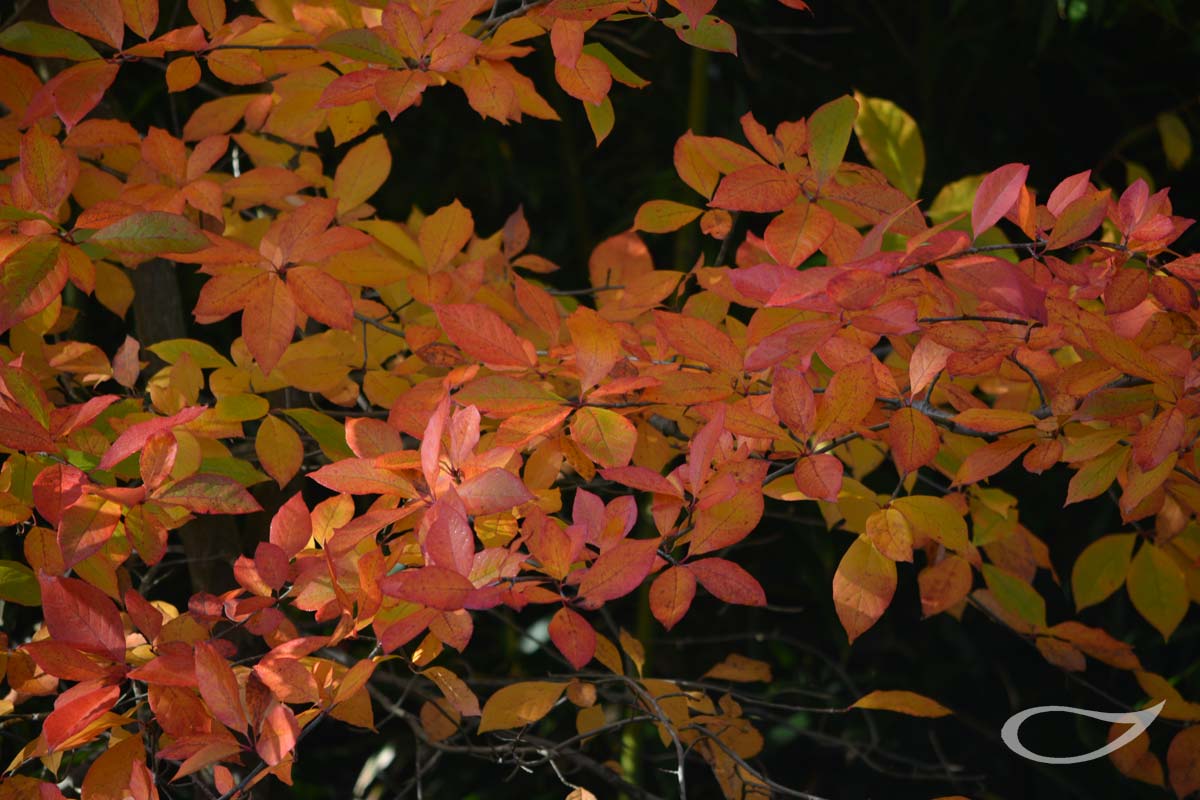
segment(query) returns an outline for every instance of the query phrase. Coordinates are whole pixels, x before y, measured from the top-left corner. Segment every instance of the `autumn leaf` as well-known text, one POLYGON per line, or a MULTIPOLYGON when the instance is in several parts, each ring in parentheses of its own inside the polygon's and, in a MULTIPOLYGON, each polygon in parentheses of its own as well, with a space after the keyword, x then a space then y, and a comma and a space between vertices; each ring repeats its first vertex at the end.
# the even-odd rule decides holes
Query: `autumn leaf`
POLYGON ((673 566, 661 573, 652 583, 649 594, 650 609, 656 619, 668 630, 674 627, 688 611, 695 595, 697 581, 693 572, 683 566, 673 566))
POLYGON ((896 588, 896 568, 894 562, 881 555, 867 538, 857 538, 843 556, 833 579, 833 596, 837 614, 851 643, 876 623, 890 604, 896 588))
POLYGON ((874 690, 851 704, 850 708, 891 711, 912 716, 931 718, 943 717, 953 713, 943 705, 927 697, 909 691, 899 690, 874 690))
POLYGON ((852 97, 847 95, 825 104, 812 113, 809 119, 809 158, 819 189, 835 175, 843 160, 859 110, 859 103, 852 97))
POLYGON ((1171 557, 1160 547, 1148 541, 1143 543, 1129 565, 1126 584, 1130 599, 1138 613, 1145 619, 1167 640, 1185 617, 1190 603, 1183 572, 1171 557))
POLYGON ((582 669, 593 657, 596 646, 596 635, 594 630, 584 617, 568 608, 564 607, 554 614, 549 624, 549 635, 555 646, 575 669, 582 669))
POLYGON ((503 687, 492 695, 483 706, 478 733, 522 727, 540 720, 555 706, 567 684, 543 681, 526 681, 503 687))
POLYGON ((1009 212, 1016 202, 1029 171, 1029 165, 1014 163, 998 168, 985 177, 977 190, 971 212, 972 231, 975 238, 994 225, 1009 212))

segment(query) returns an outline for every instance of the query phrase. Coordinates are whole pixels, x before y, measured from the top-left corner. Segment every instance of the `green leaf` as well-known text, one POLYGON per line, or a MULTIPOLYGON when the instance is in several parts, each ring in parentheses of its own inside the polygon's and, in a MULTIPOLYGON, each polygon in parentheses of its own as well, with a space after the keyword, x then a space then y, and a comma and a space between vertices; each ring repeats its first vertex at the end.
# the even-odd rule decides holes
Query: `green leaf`
POLYGON ((915 199, 922 183, 925 166, 925 149, 917 124, 909 114, 890 101, 879 98, 871 98, 856 92, 855 97, 861 108, 854 124, 854 131, 869 161, 886 176, 893 185, 905 192, 908 197, 915 199))
POLYGON ((1156 123, 1167 162, 1171 169, 1177 170, 1183 167, 1191 157, 1192 151, 1192 145, 1189 131, 1179 116, 1173 113, 1167 112, 1159 114, 1156 118, 1156 123))
POLYGON ((927 214, 934 223, 940 224, 958 215, 971 212, 974 198, 985 175, 979 174, 964 177, 943 186, 928 209, 927 214))
POLYGON ((615 114, 610 98, 605 96, 599 104, 582 103, 598 147, 611 132, 615 123, 615 114))
POLYGON ((846 95, 820 107, 809 117, 809 156, 811 165, 819 186, 824 185, 837 171, 843 160, 858 111, 858 103, 853 97, 846 95))
POLYGON ((591 55, 599 59, 608 66, 614 80, 632 88, 642 88, 649 84, 648 80, 636 74, 615 55, 603 45, 599 43, 593 42, 586 44, 583 48, 583 53, 591 55))
POLYGON ((310 409, 299 408, 297 409, 283 409, 282 412, 296 421, 318 444, 325 455, 333 461, 354 457, 354 453, 346 443, 344 426, 326 414, 310 409))
POLYGON ((100 244, 112 251, 142 254, 180 253, 191 253, 207 248, 210 243, 199 228, 181 215, 158 211, 135 213, 113 224, 99 230, 89 239, 93 243, 100 244))
POLYGON ((243 486, 251 486, 271 480, 269 476, 255 468, 245 460, 231 457, 213 457, 202 459, 199 472, 219 475, 233 479, 243 486))
POLYGON ((990 564, 982 564, 982 572, 989 589, 1002 606, 1026 622, 1038 628, 1044 628, 1046 624, 1046 612, 1044 599, 1028 582, 990 564))
POLYGON ((41 596, 39 584, 32 570, 27 566, 18 562, 6 560, 0 560, 0 600, 27 606, 37 606, 41 604, 41 596))
POLYGON ((688 21, 686 15, 681 14, 662 20, 664 24, 675 31, 680 39, 691 46, 711 51, 737 54, 737 45, 736 34, 732 26, 717 17, 710 15, 704 16, 698 25, 692 26, 688 21))
POLYGON ((360 61, 402 68, 408 66, 402 54, 383 41, 372 31, 360 28, 338 31, 323 39, 319 45, 320 49, 360 61))
POLYGON ((99 59, 100 56, 85 39, 77 34, 59 27, 28 21, 21 21, 0 32, 0 48, 14 52, 37 57, 60 58, 77 61, 99 59))
POLYGON ((1183 571, 1169 554, 1152 543, 1145 542, 1130 564, 1126 584, 1130 599, 1136 609, 1166 640, 1182 621, 1187 612, 1190 600, 1183 571))
POLYGON ((1071 582, 1077 611, 1098 603, 1106 599, 1125 582, 1136 538, 1135 533, 1107 535, 1090 544, 1077 558, 1072 570, 1071 582))

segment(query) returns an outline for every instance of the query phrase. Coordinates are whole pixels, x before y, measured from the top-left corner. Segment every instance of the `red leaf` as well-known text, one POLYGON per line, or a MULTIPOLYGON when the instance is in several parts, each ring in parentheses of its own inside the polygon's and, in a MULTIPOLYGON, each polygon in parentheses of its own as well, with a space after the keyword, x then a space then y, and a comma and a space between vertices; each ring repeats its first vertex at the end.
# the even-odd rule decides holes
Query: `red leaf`
POLYGON ((294 714, 288 706, 276 703, 265 715, 257 737, 256 752, 268 766, 274 766, 280 763, 294 750, 300 734, 300 728, 294 714))
POLYGON ((984 231, 990 228, 1008 213, 1016 203, 1028 174, 1029 165, 1013 163, 998 168, 984 178, 977 190, 972 210, 972 228, 974 237, 978 238, 984 231))
POLYGON ((765 212, 781 211, 793 202, 799 194, 799 184, 794 177, 774 166, 758 164, 739 169, 722 179, 709 206, 734 211, 765 212))
POLYGON ((105 655, 119 663, 123 663, 125 656, 125 635, 119 612, 110 599, 99 589, 78 579, 43 576, 39 575, 45 624, 53 639, 84 651, 105 655))
POLYGON ((44 719, 42 730, 45 737, 47 749, 52 752, 113 708, 120 696, 120 687, 116 685, 95 688, 85 683, 73 688, 59 697, 54 710, 44 719), (75 691, 84 688, 85 692, 76 696, 75 691))
POLYGON ((141 450, 152 435, 161 431, 168 431, 178 426, 184 425, 200 416, 206 410, 206 406, 192 406, 184 409, 176 414, 169 417, 153 419, 132 425, 123 431, 105 453, 98 466, 103 470, 111 469, 127 457, 141 450))
POLYGON ((477 304, 451 304, 434 307, 440 324, 447 337, 469 357, 490 365, 516 367, 530 367, 537 363, 531 354, 532 348, 526 348, 526 342, 515 334, 501 318, 487 307, 477 304))
POLYGON ((597 607, 607 601, 624 596, 638 587, 652 569, 660 539, 644 540, 624 540, 607 550, 589 568, 579 586, 579 597, 592 607, 597 607))
POLYGON ((384 594, 434 609, 451 611, 464 608, 468 598, 474 590, 473 584, 465 577, 454 570, 437 566, 406 569, 386 577, 379 584, 384 594))
POLYGON ((569 608, 563 607, 553 617, 549 625, 549 636, 556 647, 567 659, 576 670, 581 669, 592 659, 596 648, 596 634, 593 628, 584 617, 569 608))
POLYGON ((1081 196, 1065 207, 1057 218, 1046 245, 1047 249, 1061 248, 1075 243, 1093 233, 1101 224, 1106 216, 1112 190, 1105 189, 1081 196))
POLYGON ((195 673, 200 693, 213 716, 223 724, 239 732, 244 732, 248 725, 237 679, 230 665, 220 654, 212 644, 206 641, 200 641, 195 644, 195 673))
POLYGON ((716 597, 726 603, 754 606, 766 606, 765 594, 759 582, 743 568, 733 562, 720 558, 709 558, 692 562, 685 565, 704 588, 716 597))
POLYGON ((270 524, 269 540, 280 547, 289 558, 294 557, 307 546, 312 535, 311 517, 300 492, 298 492, 285 503, 277 511, 270 524))
POLYGON ((844 469, 842 462, 831 454, 819 454, 802 458, 797 462, 794 472, 794 478, 798 489, 809 497, 830 502, 836 502, 842 485, 844 469))
POLYGON ((350 294, 342 283, 317 267, 307 266, 290 267, 287 272, 287 286, 297 306, 307 315, 332 328, 349 330, 354 322, 354 312, 352 299, 350 294))
POLYGON ((674 566, 665 571, 655 579, 650 588, 649 599, 650 608, 654 616, 668 631, 683 618, 690 606, 696 592, 696 577, 691 571, 681 566, 674 566))

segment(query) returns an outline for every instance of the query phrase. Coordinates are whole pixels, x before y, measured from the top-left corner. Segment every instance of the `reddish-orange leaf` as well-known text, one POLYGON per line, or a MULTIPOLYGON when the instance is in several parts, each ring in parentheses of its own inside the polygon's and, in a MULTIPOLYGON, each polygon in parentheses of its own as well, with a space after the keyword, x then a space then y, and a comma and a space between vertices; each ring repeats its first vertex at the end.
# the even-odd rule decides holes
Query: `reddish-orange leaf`
POLYGON ((166 431, 160 431, 149 438, 139 457, 139 470, 143 483, 149 490, 153 490, 163 483, 169 476, 175 461, 178 449, 178 444, 174 435, 166 431))
POLYGON ((347 458, 327 465, 309 474, 311 479, 335 491, 350 494, 398 494, 402 496, 411 496, 415 494, 411 483, 401 475, 376 465, 374 459, 347 458))
POLYGON ((63 510, 58 527, 57 536, 65 567, 70 568, 97 552, 108 542, 120 520, 120 506, 95 495, 85 495, 77 502, 63 510))
POLYGON ((798 436, 804 438, 810 433, 816 412, 815 396, 802 371, 781 367, 775 370, 772 389, 772 398, 773 406, 782 423, 798 436))
POLYGON ((826 453, 803 457, 797 461, 794 473, 794 479, 798 489, 809 497, 830 502, 836 502, 842 485, 844 469, 842 462, 834 455, 826 453))
POLYGON ((239 732, 244 732, 248 725, 238 682, 231 666, 210 642, 200 641, 195 644, 194 652, 196 677, 200 693, 213 716, 223 724, 239 732))
POLYGON ((747 571, 733 562, 720 558, 708 558, 690 562, 684 566, 707 591, 725 603, 755 606, 766 606, 766 596, 759 582, 747 571))
POLYGON ((1193 725, 1177 733, 1172 740, 1167 753, 1167 765, 1171 787, 1179 798, 1185 798, 1200 790, 1200 725, 1193 725))
POLYGON ((513 367, 528 367, 537 363, 532 346, 516 335, 508 325, 491 309, 479 304, 452 304, 435 306, 435 310, 442 329, 450 340, 469 357, 490 365, 513 367))
POLYGON ((586 306, 580 306, 566 319, 566 325, 575 346, 575 361, 580 373, 581 388, 585 391, 599 383, 613 368, 621 354, 620 333, 614 325, 586 306))
POLYGON ((280 547, 289 558, 293 557, 307 546, 312 535, 312 519, 301 494, 297 492, 285 503, 278 510, 270 523, 269 540, 280 547))
POLYGON ((897 580, 895 563, 880 554, 868 539, 861 537, 854 541, 841 560, 833 580, 833 596, 837 614, 851 642, 875 624, 890 604, 895 592, 897 580))
POLYGON ((955 475, 955 485, 968 485, 977 483, 1001 471, 1018 458, 1026 450, 1034 444, 1034 440, 1017 436, 1006 436, 976 449, 963 461, 955 475))
POLYGON ((659 539, 644 540, 625 540, 615 545, 602 554, 588 570, 579 586, 579 597, 591 607, 596 607, 606 602, 623 596, 635 590, 650 572, 657 554, 659 539))
POLYGON ((49 0, 49 10, 54 19, 65 27, 89 37, 102 41, 118 50, 122 48, 124 33, 124 18, 120 0, 49 0))
POLYGON ((384 594, 435 609, 450 611, 464 608, 469 597, 474 590, 472 582, 456 571, 438 566, 405 569, 384 578, 380 585, 384 594))
POLYGON ((567 659, 575 669, 582 669, 593 657, 596 647, 596 634, 594 629, 583 616, 564 606, 553 616, 549 625, 549 636, 556 647, 567 659))
POLYGON ((273 279, 257 284, 246 305, 242 320, 242 334, 249 350, 263 372, 268 373, 273 370, 294 336, 296 325, 296 305, 283 281, 273 279))
POLYGON ((936 457, 940 446, 940 436, 936 427, 926 415, 919 411, 907 406, 895 412, 890 419, 889 426, 884 435, 891 449, 893 459, 901 474, 912 472, 929 463, 936 457))
POLYGON ((124 663, 125 635, 119 612, 110 599, 96 587, 75 578, 64 578, 41 575, 39 579, 45 624, 53 639, 84 651, 104 655, 120 663, 124 663))
POLYGON ((899 510, 892 508, 884 508, 871 513, 865 524, 865 535, 882 555, 891 560, 912 562, 913 536, 911 528, 906 518, 899 510))
POLYGON ((1177 407, 1171 407, 1158 415, 1134 437, 1132 450, 1134 462, 1143 470, 1148 471, 1159 465, 1173 452, 1179 449, 1186 432, 1187 416, 1177 407))
POLYGON ((301 266, 287 269, 287 286, 297 306, 306 314, 332 328, 349 330, 354 323, 354 311, 351 296, 343 284, 322 270, 312 266, 301 266))
POLYGON ((985 177, 978 188, 972 207, 972 229, 975 239, 994 225, 1009 212, 1016 203, 1029 171, 1029 165, 1013 163, 998 168, 985 177))
POLYGON ((789 208, 772 220, 765 230, 764 239, 767 250, 779 264, 790 267, 799 266, 817 251, 834 230, 835 218, 828 211, 812 203, 789 208))
POLYGON ((694 527, 689 539, 689 554, 693 556, 718 550, 741 541, 757 526, 762 517, 764 504, 761 488, 756 485, 744 485, 730 497, 712 505, 699 507, 694 516, 694 527))
POLYGON ((799 183, 793 176, 775 167, 764 164, 757 164, 739 169, 722 179, 709 206, 732 211, 767 212, 780 211, 792 203, 799 194, 799 183))
POLYGON ((662 573, 652 583, 649 594, 650 609, 655 618, 668 630, 674 627, 688 611, 696 592, 696 578, 690 570, 681 566, 673 566, 662 573))

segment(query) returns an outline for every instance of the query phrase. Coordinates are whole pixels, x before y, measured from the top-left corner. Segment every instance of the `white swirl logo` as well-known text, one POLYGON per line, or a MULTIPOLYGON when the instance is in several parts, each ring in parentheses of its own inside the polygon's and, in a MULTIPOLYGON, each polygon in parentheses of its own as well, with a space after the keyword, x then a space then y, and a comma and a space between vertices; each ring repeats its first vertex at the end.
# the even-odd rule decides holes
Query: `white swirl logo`
POLYGON ((1057 705, 1035 707, 1020 712, 1009 718, 1001 730, 1001 737, 1010 750, 1027 759, 1045 764, 1072 764, 1085 762, 1101 758, 1127 745, 1140 735, 1157 717, 1165 704, 1165 700, 1153 706, 1138 711, 1110 713, 1057 705), (1018 732, 1021 725, 1030 718, 1042 714, 1055 712, 1073 714, 1112 723, 1130 724, 1130 728, 1121 735, 1104 746, 1081 755, 1060 757, 1040 755, 1031 751, 1020 742, 1018 732))

